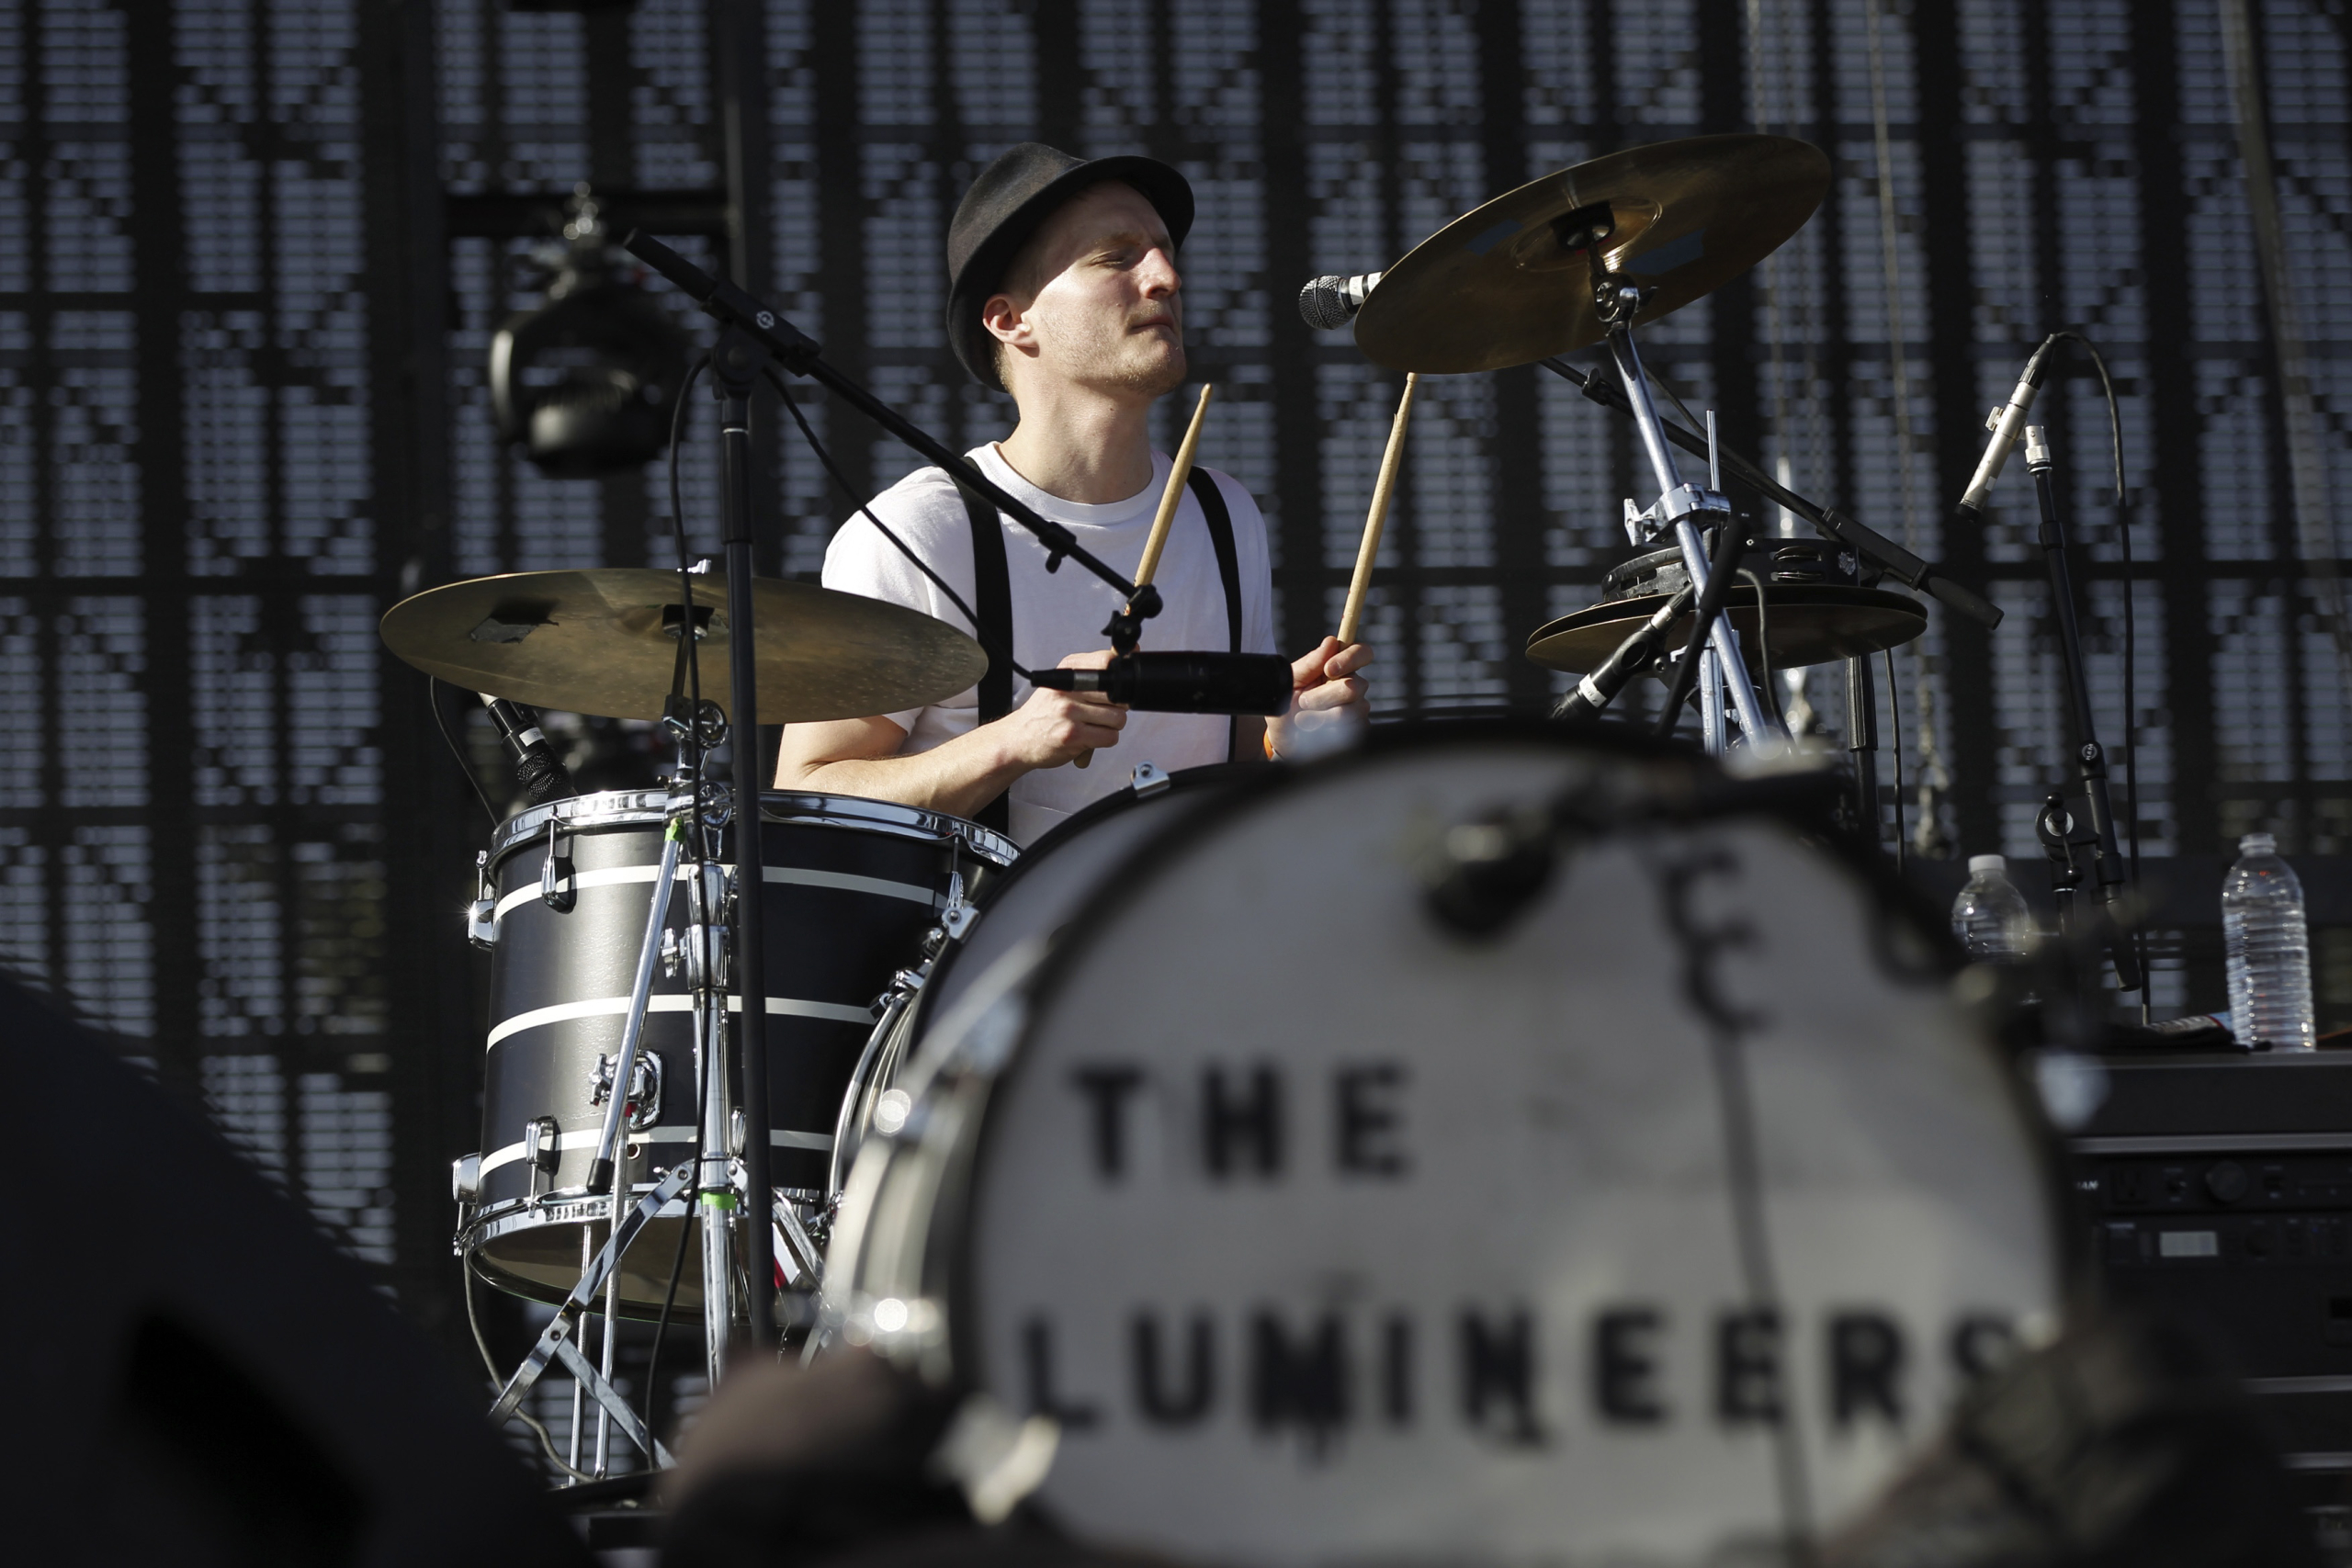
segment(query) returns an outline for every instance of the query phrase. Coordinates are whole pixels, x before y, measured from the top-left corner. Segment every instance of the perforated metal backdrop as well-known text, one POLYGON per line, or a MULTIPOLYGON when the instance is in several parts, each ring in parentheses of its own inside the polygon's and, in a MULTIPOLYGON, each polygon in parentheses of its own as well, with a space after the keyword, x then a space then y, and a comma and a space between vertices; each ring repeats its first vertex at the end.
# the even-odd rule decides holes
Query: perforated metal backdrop
MULTIPOLYGON (((652 0, 599 15, 513 13, 494 0, 180 0, 171 6, 9 0, 0 16, 0 948, 189 1089, 430 1322, 452 1311, 446 1160, 472 1146, 480 1023, 457 919, 484 822, 433 735, 419 678, 379 652, 374 618, 399 595, 448 578, 514 569, 666 561, 660 475, 558 483, 497 447, 481 367, 496 321, 524 304, 508 241, 448 237, 443 193, 724 185, 720 70, 747 76, 751 281, 888 398, 967 443, 1003 433, 1009 405, 967 385, 939 341, 943 228, 964 182, 996 150, 1030 136, 1089 153, 1146 150, 1185 168, 1202 202, 1184 261, 1197 374, 1220 384, 1203 456, 1251 486, 1272 525, 1283 644, 1305 646, 1335 620, 1396 385, 1292 310, 1306 276, 1377 268, 1453 215, 1535 175, 1627 143, 1760 126, 1821 143, 1838 169, 1823 213, 1770 265, 1652 332, 1648 357, 1795 484, 1984 583, 2011 615, 1994 634, 1938 615, 1897 682, 1911 777, 1924 716, 1950 780, 1941 822, 1960 847, 2034 858, 2030 818, 2058 762, 2054 669, 2021 476, 1984 533, 1949 536, 1940 521, 2027 347, 2059 324, 2094 335, 2120 377, 2138 560, 2135 729, 2147 853, 2211 858, 2256 825, 2312 855, 2352 849, 2352 735, 2332 635, 2298 564, 2280 411, 2213 4, 1917 0, 1870 13, 1861 0, 767 0, 718 36, 700 0, 652 0)), ((1371 618, 1382 712, 1543 704, 1555 682, 1515 655, 1534 625, 1584 603, 1623 547, 1618 499, 1638 489, 1625 434, 1565 384, 1531 368, 1426 387, 1371 618)), ((2352 478, 2341 412, 2352 392, 2346 59, 2342 8, 2278 0, 2254 6, 2286 225, 2335 479, 2352 478)), ((2120 559, 2096 383, 2073 375, 2044 401, 2088 552, 2092 676, 2109 744, 2122 742, 2120 559)), ((812 571, 844 506, 807 456, 769 434, 780 567, 812 571)), ((876 489, 911 461, 819 403, 820 426, 876 489)), ((2191 945, 2157 977, 2160 1003, 2219 1005, 2211 951, 2191 945)), ((2352 1009, 2352 943, 2320 932, 2324 1012, 2352 1009)), ((686 462, 690 536, 714 550, 709 460, 698 443, 686 462)))

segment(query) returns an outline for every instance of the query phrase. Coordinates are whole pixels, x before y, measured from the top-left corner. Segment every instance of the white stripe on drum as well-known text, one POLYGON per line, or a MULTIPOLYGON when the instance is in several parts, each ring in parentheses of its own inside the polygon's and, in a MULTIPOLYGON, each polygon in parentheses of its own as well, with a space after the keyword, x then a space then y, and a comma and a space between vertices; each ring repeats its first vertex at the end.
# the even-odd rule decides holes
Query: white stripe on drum
MULTIPOLYGON (((771 1130, 771 1146, 830 1153, 833 1141, 831 1135, 783 1130, 771 1130)), ((685 1143, 694 1141, 697 1130, 688 1126, 661 1126, 628 1134, 625 1141, 632 1143, 685 1143)), ((518 1142, 482 1157, 479 1168, 481 1175, 525 1158, 528 1145, 518 1142)), ((560 1134, 556 1144, 559 1152, 594 1146, 601 1140, 601 1128, 560 1134)))
MULTIPOLYGON (((631 998, 617 996, 555 1005, 521 1013, 494 1025, 487 1037, 486 1049, 525 1030, 583 1018, 626 1015, 631 998)), ((875 1016, 871 1008, 769 996, 764 1010, 769 1016, 793 1016, 871 1027, 875 1016)), ((648 1014, 689 1012, 694 1005, 691 995, 654 995, 648 998, 648 1014)), ((728 998, 729 1011, 741 1012, 740 998, 728 998)))
MULTIPOLYGON (((624 1143, 682 1143, 693 1141, 696 1130, 690 1126, 657 1126, 626 1134, 624 1143)), ((526 1143, 518 1142, 482 1157, 479 1168, 482 1175, 525 1157, 526 1143)), ((601 1140, 601 1128, 559 1134, 557 1145, 558 1152, 594 1146, 601 1140)))
POLYGON ((929 887, 859 875, 786 866, 767 865, 763 868, 764 881, 830 888, 899 898, 931 906, 939 901, 936 894, 929 887))
MULTIPOLYGON (((652 883, 658 874, 659 864, 644 864, 577 873, 559 885, 559 891, 574 891, 582 888, 635 883, 652 883)), ((501 898, 495 906, 494 917, 501 919, 513 908, 539 899, 543 893, 535 882, 501 898)), ((686 880, 690 868, 680 866, 676 874, 678 880, 686 880)))
MULTIPOLYGON (((763 866, 763 878, 765 882, 816 886, 898 898, 932 907, 941 902, 938 895, 929 887, 858 875, 782 866, 763 866)), ((571 891, 588 887, 652 882, 658 874, 657 863, 576 873, 560 886, 560 890, 571 891)), ((502 919, 511 909, 538 900, 543 895, 535 883, 504 896, 495 906, 494 918, 502 919)), ((679 881, 690 879, 692 867, 680 865, 674 874, 679 881)))

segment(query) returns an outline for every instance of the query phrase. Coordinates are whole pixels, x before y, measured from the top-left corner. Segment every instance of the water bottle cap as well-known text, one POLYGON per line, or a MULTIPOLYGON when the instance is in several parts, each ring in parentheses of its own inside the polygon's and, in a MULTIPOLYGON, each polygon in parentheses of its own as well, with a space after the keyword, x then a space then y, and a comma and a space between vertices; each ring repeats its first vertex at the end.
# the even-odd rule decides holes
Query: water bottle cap
POLYGON ((1996 853, 1974 855, 1968 860, 1968 869, 1972 875, 1991 872, 2006 872, 2006 855, 1996 853))
POLYGON ((2266 832, 2256 832, 2245 835, 2239 841, 2239 847, 2242 852, 2251 854, 2275 854, 2278 848, 2275 835, 2266 832))

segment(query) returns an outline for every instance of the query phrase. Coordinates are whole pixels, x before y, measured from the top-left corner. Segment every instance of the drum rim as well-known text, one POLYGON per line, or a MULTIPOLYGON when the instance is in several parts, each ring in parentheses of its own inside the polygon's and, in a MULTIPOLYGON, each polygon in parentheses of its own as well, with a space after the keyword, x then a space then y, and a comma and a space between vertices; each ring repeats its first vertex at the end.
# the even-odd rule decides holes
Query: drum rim
MULTIPOLYGON (((1001 1044, 979 1056, 953 1050, 933 1058, 931 1073, 918 1081, 926 1097, 952 1091, 957 1103, 935 1128, 930 1116, 912 1117, 899 1134, 871 1139, 893 1160, 906 1144, 940 1168, 917 1265, 921 1279, 894 1280, 898 1288, 933 1298, 944 1322, 932 1354, 944 1353, 945 1377, 959 1390, 977 1393, 981 1359, 974 1312, 960 1309, 977 1298, 976 1258, 970 1243, 975 1177, 989 1147, 991 1101, 1022 1067, 1039 1007, 1069 976, 1106 918, 1198 836, 1273 797, 1367 765, 1465 739, 1589 747, 1617 757, 1681 761, 1703 769, 1715 765, 1691 748, 1616 725, 1570 727, 1508 716, 1492 719, 1381 724, 1348 751, 1297 765, 1257 770, 1151 833, 1110 868, 1066 922, 1079 935, 1037 955, 1007 990, 1020 1009, 1001 1044)), ((1994 1025, 1973 1031, 2023 1131, 2049 1221, 2053 1301, 2063 1312, 2082 1299, 2094 1281, 2085 1227, 2069 1224, 2075 1208, 2062 1138, 2038 1105, 1994 1025)), ((1853 877, 1857 889, 1890 918, 1908 920, 1930 962, 1951 976, 1965 966, 1965 956, 1925 899, 1868 848, 1844 834, 1815 831, 1806 838, 1853 877)), ((1789 811, 1761 800, 1751 805, 1729 804, 1710 818, 1758 815, 1791 823, 1789 811)), ((834 1311, 853 1314, 879 1281, 845 1280, 834 1311)), ((905 1351, 923 1357, 923 1336, 910 1336, 905 1351)))
MULTIPOLYGON (((1022 852, 1011 839, 969 819, 894 802, 826 792, 763 790, 762 821, 810 824, 890 837, 946 843, 952 841, 1001 869, 1015 864, 1022 852)), ((529 807, 492 829, 488 862, 496 866, 517 850, 542 838, 551 821, 580 829, 621 826, 658 826, 667 815, 669 793, 658 788, 597 791, 529 807)))
MULTIPOLYGON (((1059 823, 1020 853, 1022 857, 984 885, 971 903, 976 923, 986 919, 1010 889, 1023 883, 1024 870, 1043 863, 1052 852, 1099 822, 1145 803, 1181 794, 1192 798, 1182 815, 1189 816, 1203 801, 1263 770, 1261 764, 1231 761, 1180 770, 1168 775, 1170 784, 1148 796, 1137 795, 1127 786, 1092 802, 1059 823)), ((944 947, 910 1006, 909 1031, 919 1032, 930 1000, 968 944, 962 939, 951 939, 944 947)))

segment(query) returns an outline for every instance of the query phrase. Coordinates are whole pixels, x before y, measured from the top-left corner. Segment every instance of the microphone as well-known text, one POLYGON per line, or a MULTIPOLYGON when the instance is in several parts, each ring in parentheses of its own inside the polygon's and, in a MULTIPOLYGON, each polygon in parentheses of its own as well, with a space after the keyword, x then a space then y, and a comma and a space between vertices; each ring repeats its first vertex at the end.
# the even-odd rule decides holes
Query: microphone
POLYGON ((539 727, 537 714, 529 708, 484 693, 480 695, 515 761, 516 774, 535 805, 575 796, 578 793, 563 763, 557 758, 539 727))
POLYGON ((1299 310, 1307 325, 1321 331, 1345 326, 1361 309, 1384 273, 1374 272, 1351 276, 1329 275, 1316 277, 1304 286, 1299 296, 1299 310))
POLYGON ((1956 510, 1970 523, 1981 522, 1984 504, 2009 455, 2022 433, 2041 382, 2044 359, 2057 339, 2054 334, 2039 345, 2028 361, 2023 373, 2008 402, 1991 417, 1992 437, 1956 510))
POLYGON ((1277 715, 1286 711, 1295 691, 1289 661, 1277 654, 1170 651, 1136 653, 1114 658, 1106 668, 1039 670, 1032 673, 1033 684, 1043 689, 1102 694, 1117 703, 1140 711, 1159 712, 1277 715))
POLYGON ((1687 580, 1680 590, 1622 642, 1600 667, 1581 678, 1577 686, 1553 709, 1553 718, 1577 721, 1600 714, 1639 671, 1648 668, 1661 651, 1668 628, 1693 607, 1699 591, 1687 580))

